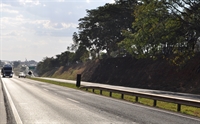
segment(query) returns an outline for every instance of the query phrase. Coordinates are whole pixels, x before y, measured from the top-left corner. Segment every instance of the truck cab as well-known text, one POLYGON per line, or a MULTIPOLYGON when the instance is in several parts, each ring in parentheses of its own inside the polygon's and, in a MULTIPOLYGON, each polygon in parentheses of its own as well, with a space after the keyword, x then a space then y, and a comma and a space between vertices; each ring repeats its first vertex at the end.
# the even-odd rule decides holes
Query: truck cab
POLYGON ((1 73, 2 77, 8 77, 12 78, 13 76, 13 69, 11 65, 4 65, 1 70, 1 73))

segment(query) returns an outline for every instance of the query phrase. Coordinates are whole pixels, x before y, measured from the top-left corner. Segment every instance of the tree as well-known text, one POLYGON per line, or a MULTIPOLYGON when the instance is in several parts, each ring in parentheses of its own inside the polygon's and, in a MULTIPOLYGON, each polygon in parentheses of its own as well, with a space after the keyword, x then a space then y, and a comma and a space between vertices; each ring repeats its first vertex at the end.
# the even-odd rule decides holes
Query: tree
POLYGON ((184 65, 186 62, 188 60, 195 55, 195 46, 199 45, 197 43, 200 36, 200 1, 194 0, 166 0, 165 3, 167 7, 170 11, 174 15, 181 21, 183 27, 182 30, 182 37, 184 37, 184 38, 180 44, 179 48, 178 49, 180 50, 176 50, 175 55, 172 61, 177 65, 184 65))
POLYGON ((165 3, 172 13, 181 20, 184 24, 185 34, 184 34, 188 45, 188 49, 193 50, 194 50, 194 48, 198 38, 200 37, 200 22, 200 1, 196 0, 166 0, 165 3))
POLYGON ((79 37, 77 33, 75 32, 74 31, 72 38, 73 36, 72 41, 73 39, 73 44, 69 47, 67 47, 67 50, 72 51, 76 51, 78 48, 79 41, 79 37))
POLYGON ((129 31, 125 31, 123 32, 126 37, 124 41, 120 45, 124 45, 127 50, 136 57, 141 58, 150 56, 154 56, 157 54, 162 52, 163 51, 159 48, 166 46, 165 47, 173 46, 177 43, 170 40, 175 37, 170 31, 173 27, 174 31, 179 26, 178 22, 172 21, 176 18, 169 14, 167 9, 164 4, 160 1, 155 1, 155 0, 151 2, 147 1, 146 1, 141 5, 136 7, 135 11, 134 12, 135 18, 135 22, 133 22, 133 27, 136 31, 133 33, 129 31))
POLYGON ((58 59, 57 57, 58 62, 59 60, 59 65, 62 66, 68 65, 73 62, 72 61, 73 56, 72 58, 73 55, 71 54, 74 54, 68 51, 66 51, 62 53, 58 56, 57 54, 58 59))
POLYGON ((20 61, 14 61, 13 64, 14 69, 15 68, 19 66, 20 65, 20 61))
POLYGON ((117 0, 115 4, 106 4, 103 6, 98 7, 97 9, 87 10, 87 16, 84 17, 78 20, 80 21, 78 29, 79 29, 79 31, 78 36, 75 32, 73 38, 76 42, 77 43, 82 45, 91 52, 95 52, 99 58, 99 53, 104 50, 106 50, 108 55, 108 57, 110 57, 110 53, 114 51, 120 51, 120 50, 117 44, 118 43, 124 38, 121 33, 122 30, 132 30, 132 28, 131 24, 134 20, 134 19, 133 15, 132 17, 133 7, 137 2, 132 0, 128 0, 131 2, 122 2, 118 1, 117 0))
POLYGON ((73 57, 73 62, 84 62, 88 60, 89 58, 89 51, 85 48, 87 47, 85 47, 81 45, 80 45, 75 53, 73 57))
POLYGON ((41 75, 40 76, 47 72, 52 70, 55 66, 53 63, 54 58, 52 57, 50 58, 46 57, 42 60, 44 61, 39 62, 36 68, 37 73, 39 74, 37 75, 41 75))
MULTIPOLYGON (((197 31, 199 23, 195 26, 195 23, 191 23, 191 19, 197 23, 197 21, 189 16, 193 15, 191 14, 184 15, 189 12, 185 11, 194 8, 194 6, 197 6, 196 3, 186 9, 184 4, 184 10, 180 11, 175 8, 175 6, 178 2, 178 4, 181 8, 182 6, 178 0, 142 0, 141 5, 138 5, 134 11, 135 21, 133 23, 133 27, 136 31, 133 33, 129 31, 124 31, 123 33, 126 38, 119 44, 124 47, 134 56, 140 58, 148 57, 155 58, 158 54, 162 54, 165 57, 169 57, 166 55, 170 55, 170 59, 168 59, 178 66, 184 64, 186 60, 193 56, 194 49, 197 39, 199 35, 198 31, 197 31)), ((190 11, 199 18, 198 11, 199 13, 199 5, 194 11, 190 11)), ((190 3, 183 1, 188 4, 190 3)))
POLYGON ((71 64, 78 62, 82 62, 86 61, 89 57, 89 53, 88 52, 84 46, 79 46, 75 53, 73 52, 67 51, 63 52, 60 54, 56 55, 56 57, 45 57, 42 61, 37 64, 36 70, 37 72, 40 76, 49 71, 51 71, 51 70, 61 66, 69 66, 71 64))

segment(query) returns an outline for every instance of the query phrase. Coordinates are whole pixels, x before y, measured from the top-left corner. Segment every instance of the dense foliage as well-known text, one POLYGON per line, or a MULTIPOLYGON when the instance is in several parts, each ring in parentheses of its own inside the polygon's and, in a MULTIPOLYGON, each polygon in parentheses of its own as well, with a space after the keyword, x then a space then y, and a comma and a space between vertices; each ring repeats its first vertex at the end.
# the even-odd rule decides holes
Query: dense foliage
POLYGON ((183 65, 192 56, 194 56, 194 53, 199 51, 198 40, 200 36, 199 31, 200 14, 199 16, 200 9, 200 5, 199 1, 195 0, 142 0, 141 4, 135 8, 134 13, 135 20, 133 23, 133 27, 135 30, 135 32, 125 31, 123 32, 125 39, 119 44, 123 47, 135 57, 139 58, 150 57, 155 58, 159 55, 163 55, 163 57, 168 59, 177 65, 183 65))
POLYGON ((40 75, 44 74, 44 73, 52 70, 53 69, 57 68, 61 66, 65 66, 75 63, 83 62, 86 61, 86 58, 89 58, 89 55, 87 50, 83 47, 79 47, 79 49, 75 52, 66 51, 60 54, 55 56, 56 57, 49 57, 51 58, 47 57, 42 60, 44 61, 39 62, 37 66, 37 73, 40 75))
POLYGON ((200 48, 200 0, 139 0, 141 1, 133 0, 115 0, 115 3, 111 4, 106 4, 95 9, 87 10, 87 15, 79 20, 78 32, 74 32, 73 37, 74 43, 67 49, 69 50, 53 58, 46 58, 41 62, 39 63, 37 68, 41 74, 52 69, 53 67, 64 66, 72 63, 85 61, 90 58, 90 59, 122 56, 124 57, 128 55, 137 58, 156 58, 160 56, 179 66, 185 64, 191 57, 195 55, 195 52, 199 52, 200 48), (100 53, 104 50, 104 54, 100 53))
POLYGON ((132 16, 133 9, 137 2, 138 1, 130 0, 126 2, 115 1, 117 2, 114 4, 106 4, 103 6, 98 7, 97 9, 87 10, 87 15, 79 20, 79 28, 78 26, 79 31, 78 33, 74 33, 74 37, 76 37, 76 44, 79 44, 85 46, 91 53, 94 52, 99 59, 100 55, 101 50, 102 51, 106 51, 108 57, 110 57, 112 52, 120 54, 120 48, 117 44, 122 41, 125 38, 122 34, 122 30, 127 30, 132 31, 132 23, 134 20, 134 16, 132 16))

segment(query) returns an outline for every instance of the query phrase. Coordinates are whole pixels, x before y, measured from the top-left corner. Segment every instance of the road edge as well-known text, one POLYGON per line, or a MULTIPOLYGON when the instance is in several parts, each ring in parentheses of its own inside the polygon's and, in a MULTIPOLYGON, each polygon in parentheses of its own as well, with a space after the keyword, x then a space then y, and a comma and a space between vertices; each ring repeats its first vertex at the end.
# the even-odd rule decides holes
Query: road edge
POLYGON ((0 116, 1 114, 0 119, 0 123, 2 124, 6 124, 7 122, 7 115, 6 111, 5 102, 3 90, 1 80, 0 81, 0 116))
POLYGON ((20 118, 19 117, 18 112, 16 112, 16 109, 9 93, 3 81, 2 80, 1 78, 0 81, 2 85, 2 89, 5 103, 5 106, 7 118, 7 124, 23 124, 20 118))

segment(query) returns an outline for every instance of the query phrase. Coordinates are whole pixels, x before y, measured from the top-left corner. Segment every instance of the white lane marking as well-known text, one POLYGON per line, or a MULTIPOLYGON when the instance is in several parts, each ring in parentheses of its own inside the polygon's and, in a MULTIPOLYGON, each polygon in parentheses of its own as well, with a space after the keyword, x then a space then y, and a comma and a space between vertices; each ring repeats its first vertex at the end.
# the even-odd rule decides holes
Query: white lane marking
POLYGON ((49 91, 50 90, 44 89, 45 91, 49 91))
POLYGON ((5 86, 3 79, 2 82, 3 86, 8 98, 8 100, 10 104, 14 117, 17 124, 23 124, 22 120, 21 119, 15 106, 9 93, 6 87, 6 84, 5 86))
POLYGON ((76 103, 81 103, 77 101, 69 98, 66 98, 69 100, 76 103))

